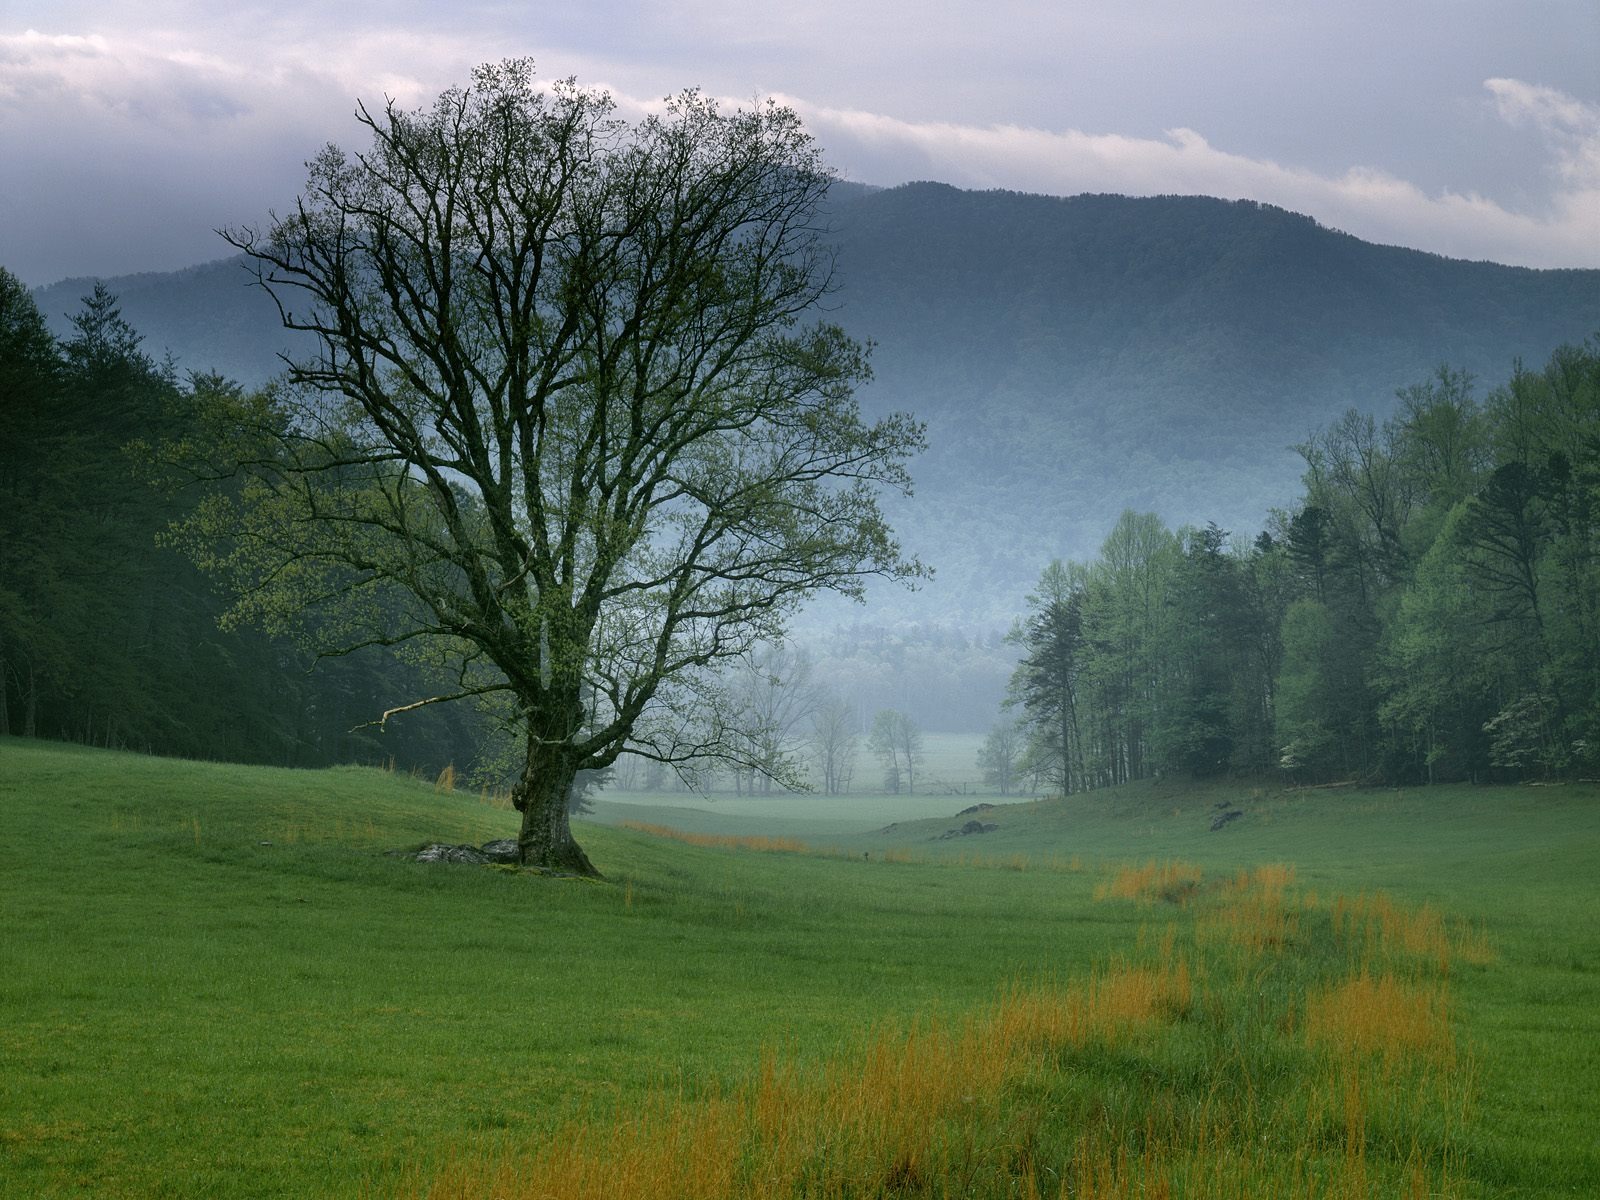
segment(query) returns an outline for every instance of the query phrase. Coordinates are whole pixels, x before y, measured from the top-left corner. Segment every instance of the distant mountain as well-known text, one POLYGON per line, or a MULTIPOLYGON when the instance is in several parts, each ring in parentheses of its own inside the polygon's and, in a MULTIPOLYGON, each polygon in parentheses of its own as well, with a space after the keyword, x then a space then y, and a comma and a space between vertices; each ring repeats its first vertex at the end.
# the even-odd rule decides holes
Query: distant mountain
MULTIPOLYGON (((1485 391, 1507 378, 1516 359, 1539 365, 1554 347, 1600 332, 1600 271, 1512 268, 1369 244, 1273 206, 1200 197, 1044 196, 968 191, 926 182, 885 190, 841 186, 830 199, 840 285, 833 317, 875 344, 875 380, 860 396, 868 413, 907 408, 928 421, 931 449, 915 467, 919 494, 894 510, 906 544, 937 568, 937 580, 914 596, 884 590, 862 620, 943 620, 987 626, 1006 623, 1051 556, 1089 557, 1124 507, 1156 511, 1171 525, 1212 520, 1244 534, 1259 530, 1269 507, 1289 503, 1297 493, 1300 463, 1289 447, 1351 406, 1386 414, 1399 387, 1425 380, 1440 363, 1471 371, 1485 391)), ((169 274, 128 276, 108 281, 152 354, 172 353, 180 369, 214 369, 254 384, 277 370, 276 354, 291 347, 273 305, 234 258, 169 274)), ((41 308, 60 330, 93 280, 71 280, 36 292, 41 308)))

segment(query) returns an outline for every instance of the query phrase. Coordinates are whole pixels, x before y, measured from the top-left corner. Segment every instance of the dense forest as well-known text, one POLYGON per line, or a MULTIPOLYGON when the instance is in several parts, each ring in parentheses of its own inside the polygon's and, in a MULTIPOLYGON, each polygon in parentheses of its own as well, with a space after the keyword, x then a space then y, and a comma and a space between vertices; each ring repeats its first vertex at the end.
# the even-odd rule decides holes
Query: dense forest
POLYGON ((472 763, 483 734, 470 710, 433 710, 407 717, 403 736, 361 727, 388 706, 429 686, 424 670, 388 655, 360 654, 318 662, 292 642, 245 627, 222 630, 218 621, 227 606, 189 556, 162 542, 163 533, 198 497, 162 478, 149 452, 158 442, 192 436, 196 391, 225 384, 212 375, 180 381, 173 369, 150 359, 110 292, 99 286, 85 298, 61 341, 52 335, 33 300, 12 274, 0 271, 0 732, 192 757, 303 767, 355 761, 435 770, 449 762, 472 763))
POLYGON ((1347 780, 1400 783, 1600 776, 1600 340, 1559 348, 1540 369, 1518 369, 1480 402, 1465 375, 1446 369, 1401 393, 1396 414, 1385 422, 1353 410, 1297 447, 1305 465, 1303 496, 1254 539, 1235 539, 1214 524, 1171 531, 1153 514, 1125 513, 1092 561, 1051 563, 1015 636, 1025 656, 1013 679, 1010 703, 1026 734, 1020 765, 1062 790, 1084 790, 1167 773, 1285 775, 1300 782, 1347 780))

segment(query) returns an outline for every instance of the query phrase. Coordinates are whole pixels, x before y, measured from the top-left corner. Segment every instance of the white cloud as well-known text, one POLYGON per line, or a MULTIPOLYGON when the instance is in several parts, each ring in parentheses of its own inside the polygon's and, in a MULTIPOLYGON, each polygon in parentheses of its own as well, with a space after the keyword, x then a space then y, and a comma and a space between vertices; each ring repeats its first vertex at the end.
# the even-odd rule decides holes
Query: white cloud
POLYGON ((1600 106, 1577 99, 1554 89, 1507 78, 1491 78, 1483 85, 1491 94, 1501 118, 1513 126, 1533 126, 1548 144, 1555 156, 1555 169, 1559 176, 1576 188, 1589 190, 1592 196, 1600 186, 1600 106))
POLYGON ((193 53, 161 54, 99 36, 49 35, 30 30, 18 35, 0 36, 0 107, 11 107, 19 116, 62 121, 72 110, 93 113, 97 118, 133 121, 144 127, 168 128, 236 116, 247 109, 239 97, 247 82, 223 62, 193 53))

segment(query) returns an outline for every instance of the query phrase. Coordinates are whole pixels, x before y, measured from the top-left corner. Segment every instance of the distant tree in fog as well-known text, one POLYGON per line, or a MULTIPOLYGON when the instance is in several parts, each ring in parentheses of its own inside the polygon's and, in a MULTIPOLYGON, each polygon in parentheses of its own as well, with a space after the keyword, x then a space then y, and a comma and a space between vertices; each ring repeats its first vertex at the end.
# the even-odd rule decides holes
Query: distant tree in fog
POLYGON ((836 795, 848 792, 860 743, 856 729, 858 717, 854 706, 837 695, 824 693, 811 715, 812 749, 825 794, 836 795))
POLYGON ((885 789, 897 795, 902 789, 914 795, 917 764, 922 756, 922 732, 908 716, 896 710, 882 710, 876 715, 868 740, 869 749, 877 756, 884 768, 885 789))
POLYGON ((985 783, 997 789, 1002 796, 1008 795, 1020 783, 1020 767, 1026 740, 1017 722, 1008 720, 996 725, 986 737, 977 755, 977 763, 985 783))
POLYGON ((801 787, 797 759, 804 747, 813 714, 817 711, 820 697, 812 678, 812 662, 805 650, 781 643, 756 648, 734 669, 731 687, 735 704, 737 736, 744 741, 743 755, 732 770, 736 791, 770 792, 775 781, 782 787, 801 787))

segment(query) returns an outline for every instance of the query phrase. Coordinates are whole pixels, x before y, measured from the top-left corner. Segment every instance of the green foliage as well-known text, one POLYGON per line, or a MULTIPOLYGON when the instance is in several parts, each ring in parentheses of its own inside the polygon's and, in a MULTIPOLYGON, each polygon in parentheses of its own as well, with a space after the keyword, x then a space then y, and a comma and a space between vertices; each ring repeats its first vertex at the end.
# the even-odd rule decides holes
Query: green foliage
POLYGON ((1411 760, 1420 761, 1427 781, 1484 777, 1489 765, 1484 739, 1485 724, 1492 715, 1491 700, 1496 690, 1495 643, 1485 594, 1474 585, 1461 556, 1456 529, 1465 510, 1464 500, 1449 511, 1394 609, 1379 664, 1382 700, 1377 716, 1411 760))
POLYGON ((1030 601, 1033 611, 1013 636, 1024 650, 1007 704, 1022 708, 1030 739, 1028 765, 1065 793, 1176 771, 1196 775, 1265 769, 1271 746, 1271 694, 1278 661, 1278 614, 1284 601, 1285 556, 1276 542, 1265 536, 1247 549, 1230 549, 1226 533, 1215 526, 1173 534, 1152 514, 1124 513, 1095 563, 1050 565, 1030 601))
POLYGON ((1028 598, 1033 612, 1012 636, 1024 653, 1013 674, 1007 706, 1021 708, 1020 727, 1027 737, 1026 748, 1018 765, 1025 772, 1064 793, 1085 787, 1084 729, 1079 721, 1079 691, 1084 647, 1083 610, 1085 596, 1083 572, 1056 562, 1047 567, 1035 592, 1028 598))
POLYGON ((1325 778, 1343 766, 1340 732, 1333 727, 1339 705, 1339 645, 1327 606, 1307 598, 1291 604, 1284 615, 1281 633, 1283 654, 1276 695, 1276 731, 1283 750, 1280 766, 1292 772, 1305 772, 1311 778, 1325 778))
MULTIPOLYGON (((1465 374, 1441 367, 1430 382, 1402 390, 1398 414, 1387 423, 1353 410, 1299 447, 1306 464, 1304 499, 1250 546, 1228 549, 1217 526, 1179 532, 1172 551, 1144 557, 1153 581, 1134 586, 1126 547, 1133 518, 1125 517, 1095 563, 1048 568, 1020 638, 1026 655, 1013 681, 1013 700, 1030 713, 1063 712, 1070 694, 1087 764, 1083 787, 1166 771, 1262 774, 1275 764, 1302 781, 1382 778, 1397 782, 1572 776, 1594 769, 1600 706, 1600 341, 1558 349, 1541 372, 1521 371, 1480 406, 1465 374), (1070 640, 1061 637, 1048 596, 1068 575, 1077 580, 1070 640), (1049 704, 1040 686, 1053 678, 1071 681, 1049 704)), ((1038 753, 1058 756, 1062 738, 1034 719, 1038 753)))

